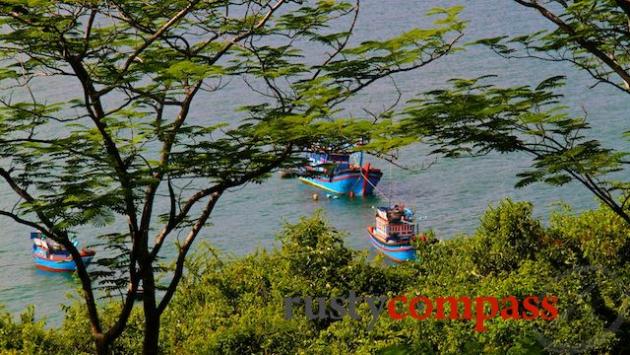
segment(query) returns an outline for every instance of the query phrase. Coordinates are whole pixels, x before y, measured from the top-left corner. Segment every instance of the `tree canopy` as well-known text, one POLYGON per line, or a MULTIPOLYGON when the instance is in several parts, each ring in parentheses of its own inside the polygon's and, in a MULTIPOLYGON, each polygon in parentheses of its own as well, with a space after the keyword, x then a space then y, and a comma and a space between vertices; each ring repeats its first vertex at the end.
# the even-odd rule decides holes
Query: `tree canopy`
POLYGON ((185 259, 196 237, 207 223, 219 198, 229 189, 250 182, 260 182, 276 169, 301 163, 300 153, 314 146, 348 145, 367 138, 380 143, 392 138, 387 146, 371 145, 377 154, 408 141, 388 136, 390 123, 362 120, 343 110, 343 103, 377 80, 426 66, 453 51, 465 25, 457 16, 460 8, 436 9, 427 15, 436 17, 434 27, 413 29, 389 39, 350 43, 360 8, 360 1, 151 1, 20 1, 3 2, 0 8, 0 53, 3 63, 0 79, 4 89, 0 105, 0 177, 15 195, 15 207, 1 210, 0 215, 37 229, 69 250, 76 262, 97 351, 104 353, 127 325, 140 284, 143 290, 144 352, 156 352, 161 319, 183 275, 185 259), (125 228, 101 236, 114 253, 101 260, 96 272, 88 273, 68 235, 73 228, 88 224, 107 226, 122 220, 125 228), (106 327, 96 305, 94 288, 99 285, 120 293, 123 300, 115 322, 106 327), (177 241, 177 255, 163 293, 157 293, 160 249, 179 232, 184 236, 177 241), (219 97, 233 81, 237 81, 240 102, 193 114, 206 97, 219 97), (57 103, 42 88, 53 88, 59 78, 76 85, 57 103))
POLYGON ((554 26, 554 30, 543 30, 517 37, 502 36, 486 39, 482 41, 501 55, 511 58, 533 58, 555 62, 568 62, 587 72, 599 83, 610 84, 626 93, 630 93, 630 56, 628 51, 630 31, 630 3, 626 0, 594 0, 576 1, 554 0, 547 1, 531 0, 512 0, 530 11, 524 14, 541 16, 554 26))
POLYGON ((411 101, 402 118, 401 132, 413 132, 422 136, 427 144, 433 147, 432 153, 450 157, 466 155, 483 155, 492 152, 508 153, 525 152, 534 157, 531 169, 518 173, 519 180, 515 187, 520 187, 537 182, 544 182, 556 186, 565 184, 575 180, 581 183, 599 199, 630 224, 630 182, 616 180, 614 175, 627 169, 629 152, 615 150, 588 136, 591 127, 586 116, 573 118, 559 102, 563 97, 553 90, 563 83, 563 77, 551 77, 533 88, 525 86, 504 88, 489 84, 490 78, 452 80, 450 89, 432 91, 411 101))
MULTIPOLYGON (((519 151, 531 154, 534 159, 530 170, 519 173, 518 187, 541 181, 555 186, 577 180, 630 225, 630 182, 624 179, 623 173, 628 171, 630 151, 622 149, 613 149, 589 135, 590 126, 586 111, 582 117, 570 114, 558 89, 564 84, 564 73, 560 72, 535 86, 498 87, 491 82, 491 73, 486 77, 452 80, 448 89, 427 92, 413 101, 411 107, 403 110, 401 135, 416 134, 436 148, 433 152, 451 157, 466 154, 486 154, 492 151, 503 153, 519 151)), ((606 1, 563 1, 513 0, 531 11, 522 13, 532 16, 541 16, 553 25, 554 29, 511 37, 506 35, 479 40, 473 43, 487 46, 500 55, 510 59, 531 59, 556 62, 567 62, 589 73, 596 81, 593 86, 603 83, 611 85, 620 90, 620 95, 630 94, 629 82, 630 74, 630 3, 624 0, 606 1)), ((619 139, 630 140, 630 130, 619 139)))

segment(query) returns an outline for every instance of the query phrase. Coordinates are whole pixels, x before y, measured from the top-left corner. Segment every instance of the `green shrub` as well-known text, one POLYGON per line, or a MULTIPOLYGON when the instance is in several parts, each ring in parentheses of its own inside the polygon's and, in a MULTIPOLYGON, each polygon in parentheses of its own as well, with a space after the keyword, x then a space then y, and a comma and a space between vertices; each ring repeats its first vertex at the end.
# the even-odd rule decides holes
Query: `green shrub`
MULTIPOLYGON (((507 200, 487 211, 476 234, 437 243, 418 244, 418 262, 391 266, 378 258, 371 260, 363 253, 348 249, 343 243, 343 235, 329 225, 320 213, 285 226, 281 234, 282 247, 271 251, 259 251, 246 257, 226 259, 217 257, 210 248, 202 248, 191 260, 177 293, 162 319, 161 350, 165 353, 190 354, 328 354, 367 353, 396 354, 489 353, 500 354, 573 353, 581 350, 599 354, 625 352, 623 339, 628 338, 628 291, 630 268, 616 257, 628 236, 628 230, 616 216, 602 208, 577 215, 568 210, 554 213, 547 228, 532 216, 532 204, 507 200), (372 325, 369 306, 363 304, 357 309, 363 320, 307 320, 303 308, 296 307, 292 320, 284 319, 283 298, 299 296, 345 297, 351 289, 361 296, 425 295, 429 297, 450 296, 502 296, 558 295, 559 316, 555 321, 487 320, 485 333, 476 332, 474 320, 392 320, 385 313, 372 325)), ((84 309, 79 301, 65 309, 66 319, 58 329, 45 329, 43 321, 35 322, 32 307, 28 308, 17 323, 5 311, 0 317, 0 349, 2 353, 92 353, 93 347, 84 309)), ((129 321, 129 326, 112 349, 114 354, 131 354, 141 352, 143 319, 140 309, 135 309, 129 321)), ((106 325, 115 320, 106 318, 119 305, 111 303, 102 305, 106 325)))

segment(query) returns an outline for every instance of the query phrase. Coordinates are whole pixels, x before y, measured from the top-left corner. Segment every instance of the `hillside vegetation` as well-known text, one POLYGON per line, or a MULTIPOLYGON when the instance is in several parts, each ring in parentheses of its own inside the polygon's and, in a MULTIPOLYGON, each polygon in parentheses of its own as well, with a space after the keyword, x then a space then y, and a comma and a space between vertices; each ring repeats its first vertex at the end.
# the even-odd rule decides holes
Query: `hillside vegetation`
MULTIPOLYGON (((349 250, 343 243, 344 234, 329 226, 321 212, 286 226, 280 234, 281 248, 269 251, 262 250, 246 257, 228 259, 218 256, 208 247, 202 248, 190 262, 185 279, 162 321, 160 350, 165 353, 250 354, 311 354, 382 353, 386 354, 459 353, 535 354, 540 353, 624 353, 630 330, 626 321, 630 267, 620 263, 620 249, 630 232, 619 217, 605 208, 577 214, 567 208, 552 215, 546 224, 533 217, 530 203, 505 200, 485 213, 474 236, 463 235, 447 241, 432 243, 433 235, 429 233, 429 242, 418 244, 418 262, 393 266, 362 251, 349 250), (421 321, 409 317, 402 320, 392 320, 385 311, 373 325, 369 307, 364 303, 357 308, 362 321, 345 317, 340 320, 308 320, 303 308, 296 307, 292 320, 284 319, 283 297, 335 297, 347 295, 350 290, 361 296, 425 295, 429 297, 452 296, 503 296, 556 295, 558 315, 554 320, 505 320, 500 317, 485 321, 485 332, 475 331, 475 321, 429 319, 421 321)), ((94 351, 82 305, 75 304, 65 309, 66 319, 58 329, 47 329, 43 321, 34 321, 34 310, 30 307, 17 322, 8 313, 0 316, 0 347, 3 353, 90 353, 94 351)), ((142 350, 142 314, 138 309, 132 315, 130 326, 112 349, 115 354, 136 353, 142 350)))

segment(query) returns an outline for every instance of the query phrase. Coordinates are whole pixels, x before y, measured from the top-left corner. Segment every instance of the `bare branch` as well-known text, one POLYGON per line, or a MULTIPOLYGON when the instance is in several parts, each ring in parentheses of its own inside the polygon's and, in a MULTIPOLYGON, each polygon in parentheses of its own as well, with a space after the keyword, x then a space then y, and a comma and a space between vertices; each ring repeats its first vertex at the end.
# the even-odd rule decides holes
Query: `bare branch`
POLYGON ((213 194, 222 194, 226 189, 238 186, 248 181, 253 178, 260 176, 267 173, 280 166, 289 155, 293 153, 293 146, 289 144, 283 151, 273 162, 258 169, 249 172, 245 174, 238 179, 231 181, 225 181, 211 187, 199 191, 194 194, 188 199, 175 218, 164 226, 161 231, 157 234, 151 256, 152 260, 156 258, 166 238, 173 229, 187 217, 189 212, 195 204, 202 199, 213 194))
POLYGON ((209 64, 214 64, 237 43, 241 41, 254 34, 256 31, 265 26, 268 21, 272 16, 276 10, 284 4, 286 0, 278 0, 270 9, 264 17, 254 26, 248 31, 242 33, 238 35, 233 38, 220 50, 211 58, 209 60, 209 64))
POLYGON ((626 86, 630 86, 630 74, 618 63, 611 57, 598 48, 598 44, 594 42, 585 39, 578 34, 576 32, 573 28, 559 17, 540 4, 536 0, 530 1, 532 2, 521 0, 513 0, 526 7, 532 8, 536 10, 549 20, 555 24, 564 32, 571 36, 571 38, 581 46, 599 59, 615 72, 626 84, 626 86))
POLYGON ((184 265, 187 254, 198 234, 207 221, 216 203, 221 195, 221 192, 216 192, 211 194, 208 202, 202 213, 187 236, 180 248, 173 277, 164 295, 157 308, 158 314, 161 314, 165 310, 174 294, 183 274, 184 265))
MULTIPOLYGON (((181 10, 149 37, 145 40, 143 44, 132 53, 125 62, 118 74, 119 79, 115 81, 120 80, 128 70, 132 64, 144 50, 157 40, 174 25, 189 13, 201 0, 192 0, 186 7, 181 10)), ((101 96, 109 92, 117 86, 114 84, 97 92, 97 96, 101 96)))

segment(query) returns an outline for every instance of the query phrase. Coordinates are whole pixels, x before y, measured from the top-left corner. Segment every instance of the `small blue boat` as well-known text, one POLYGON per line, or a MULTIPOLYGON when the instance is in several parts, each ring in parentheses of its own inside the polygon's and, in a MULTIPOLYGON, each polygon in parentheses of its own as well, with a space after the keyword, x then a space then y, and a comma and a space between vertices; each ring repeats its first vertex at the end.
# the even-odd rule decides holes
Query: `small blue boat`
POLYGON ((306 184, 319 188, 331 193, 340 195, 363 196, 368 196, 373 194, 375 188, 378 184, 383 174, 380 169, 374 168, 369 163, 363 164, 363 153, 360 153, 361 156, 359 164, 351 164, 349 153, 336 153, 316 152, 308 154, 309 164, 308 164, 299 180, 306 184))
MULTIPOLYGON (((32 253, 34 262, 36 267, 41 270, 55 272, 72 272, 76 271, 77 267, 70 254, 63 246, 50 239, 46 238, 40 231, 31 232, 31 238, 33 242, 32 253)), ((83 248, 80 251, 81 258, 86 266, 91 262, 96 252, 90 249, 83 248)), ((76 248, 80 244, 74 237, 72 241, 76 248)))
POLYGON ((376 250, 391 260, 397 262, 401 262, 415 260, 416 256, 416 252, 412 242, 415 240, 417 227, 414 222, 414 216, 413 211, 403 206, 396 205, 392 207, 377 207, 375 226, 368 226, 368 233, 371 244, 376 248, 376 250))

